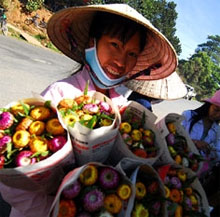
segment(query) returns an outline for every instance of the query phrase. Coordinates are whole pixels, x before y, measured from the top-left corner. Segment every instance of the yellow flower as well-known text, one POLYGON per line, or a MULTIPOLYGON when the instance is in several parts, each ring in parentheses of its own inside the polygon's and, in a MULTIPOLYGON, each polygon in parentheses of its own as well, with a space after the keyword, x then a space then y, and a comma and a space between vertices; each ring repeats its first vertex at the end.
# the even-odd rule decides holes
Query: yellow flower
POLYGON ((165 192, 165 197, 168 198, 169 198, 170 194, 170 189, 166 186, 164 186, 165 192))
POLYGON ((136 185, 136 198, 138 199, 142 199, 146 194, 146 189, 145 185, 141 182, 137 182, 136 185))
POLYGON ((80 179, 81 183, 87 186, 92 185, 97 181, 98 175, 98 171, 96 167, 92 165, 88 165, 84 171, 80 174, 80 179))
POLYGON ((48 149, 48 143, 47 139, 40 137, 41 136, 37 136, 33 138, 32 138, 29 145, 32 152, 46 152, 48 149))
POLYGON ((131 193, 131 187, 127 184, 123 184, 119 186, 117 190, 117 193, 119 197, 123 200, 126 200, 130 197, 131 193))
POLYGON ((111 195, 107 195, 104 200, 104 206, 107 211, 113 214, 116 214, 120 212, 122 208, 122 202, 118 196, 114 194, 109 194, 111 195))
POLYGON ((171 123, 167 123, 167 127, 169 131, 170 132, 174 134, 176 133, 176 127, 173 122, 169 122, 171 123))
POLYGON ((134 129, 133 131, 132 129, 131 136, 134 141, 140 141, 142 138, 142 134, 140 130, 134 129))
POLYGON ((130 133, 132 128, 131 129, 131 125, 127 122, 123 122, 121 123, 119 128, 121 133, 130 133))
POLYGON ((148 209, 147 209, 141 204, 136 204, 134 210, 132 212, 132 217, 149 217, 149 213, 148 209))
POLYGON ((185 172, 183 170, 179 170, 177 173, 178 178, 182 181, 184 182, 185 181, 187 177, 185 172))
POLYGON ((101 122, 101 126, 110 126, 112 124, 112 120, 108 119, 102 119, 101 122))
POLYGON ((193 206, 198 205, 198 201, 195 195, 190 195, 190 199, 193 206))

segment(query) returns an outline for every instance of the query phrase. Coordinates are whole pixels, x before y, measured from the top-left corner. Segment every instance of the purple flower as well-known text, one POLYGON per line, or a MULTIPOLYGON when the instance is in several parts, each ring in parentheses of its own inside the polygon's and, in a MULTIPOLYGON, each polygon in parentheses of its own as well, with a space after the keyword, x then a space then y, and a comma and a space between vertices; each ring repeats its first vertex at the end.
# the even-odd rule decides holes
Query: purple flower
POLYGON ((173 133, 169 133, 167 137, 166 136, 166 140, 169 146, 170 144, 171 146, 174 145, 175 141, 175 137, 173 133))
POLYGON ((175 188, 180 189, 182 185, 181 186, 181 182, 180 179, 176 177, 172 177, 170 181, 173 186, 175 186, 175 188))
POLYGON ((192 203, 190 199, 191 198, 185 197, 184 201, 186 209, 188 210, 192 208, 192 203))
POLYGON ((77 179, 74 183, 64 189, 62 193, 64 197, 68 199, 72 199, 76 197, 80 193, 81 187, 81 185, 79 181, 77 179))
POLYGON ((98 210, 102 208, 104 204, 104 195, 100 190, 96 189, 91 191, 86 194, 83 200, 84 204, 84 208, 89 212, 93 212, 98 210))
POLYGON ((8 143, 12 142, 11 141, 11 137, 7 135, 6 135, 1 138, 0 139, 0 154, 2 151, 2 153, 6 150, 7 144, 8 143))
POLYGON ((167 175, 164 180, 164 184, 167 185, 170 183, 170 179, 167 175))
POLYGON ((99 180, 100 186, 105 189, 112 189, 117 187, 119 182, 119 175, 117 171, 112 168, 108 167, 110 168, 105 167, 107 168, 102 168, 100 171, 99 180))
POLYGON ((91 104, 87 104, 83 106, 83 111, 86 112, 84 113, 95 114, 99 112, 99 108, 98 105, 90 103, 91 104))

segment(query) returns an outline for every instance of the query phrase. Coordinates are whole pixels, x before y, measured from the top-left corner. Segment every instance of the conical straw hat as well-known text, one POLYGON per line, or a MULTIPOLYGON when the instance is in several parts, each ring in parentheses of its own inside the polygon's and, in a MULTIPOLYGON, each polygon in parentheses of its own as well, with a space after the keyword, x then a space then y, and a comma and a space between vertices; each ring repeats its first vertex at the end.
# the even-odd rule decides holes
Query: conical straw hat
POLYGON ((47 26, 48 35, 53 44, 66 55, 77 62, 83 63, 84 57, 84 52, 89 40, 89 31, 91 23, 95 14, 99 11, 115 14, 119 15, 138 23, 146 28, 147 32, 146 46, 138 58, 137 63, 133 70, 127 75, 128 79, 139 72, 155 65, 160 66, 150 71, 150 75, 143 74, 135 79, 148 80, 160 79, 166 77, 175 71, 178 62, 176 53, 173 47, 166 37, 151 24, 145 17, 129 6, 125 4, 107 4, 105 5, 92 5, 73 7, 67 8, 57 12, 50 19, 47 26))
POLYGON ((172 74, 165 78, 157 80, 146 81, 136 80, 132 80, 126 83, 125 86, 143 95, 158 99, 170 100, 174 99, 178 99, 183 97, 187 94, 187 90, 185 85, 177 73, 177 72, 172 73, 172 74))

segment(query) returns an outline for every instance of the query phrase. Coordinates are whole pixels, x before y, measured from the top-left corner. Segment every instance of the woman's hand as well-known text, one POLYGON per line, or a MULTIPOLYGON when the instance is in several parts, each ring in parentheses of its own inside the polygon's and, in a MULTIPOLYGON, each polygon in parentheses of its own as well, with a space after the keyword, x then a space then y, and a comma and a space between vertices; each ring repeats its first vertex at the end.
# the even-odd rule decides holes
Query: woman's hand
POLYGON ((193 140, 193 141, 197 148, 207 154, 210 154, 210 147, 208 143, 203 141, 197 140, 193 140))

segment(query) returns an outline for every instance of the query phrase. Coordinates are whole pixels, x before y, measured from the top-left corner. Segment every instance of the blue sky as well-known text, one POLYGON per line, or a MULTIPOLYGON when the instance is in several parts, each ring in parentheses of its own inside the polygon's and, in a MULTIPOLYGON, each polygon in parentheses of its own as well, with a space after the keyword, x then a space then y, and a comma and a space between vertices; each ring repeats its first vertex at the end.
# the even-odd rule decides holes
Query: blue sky
POLYGON ((180 59, 188 59, 194 52, 197 47, 197 45, 203 43, 207 42, 208 35, 220 35, 220 0, 171 0, 176 3, 176 10, 178 14, 178 17, 176 21, 176 35, 180 40, 181 45, 182 49, 182 53, 179 55, 180 59))

